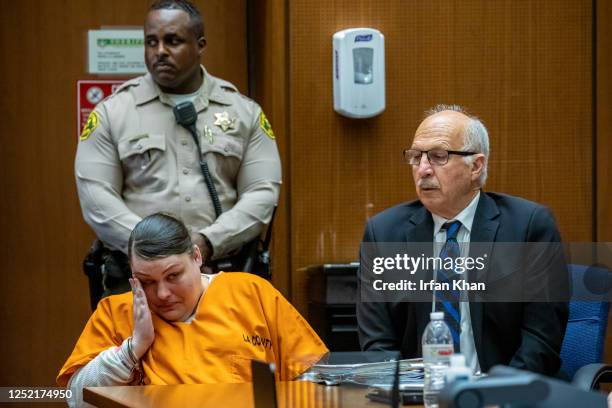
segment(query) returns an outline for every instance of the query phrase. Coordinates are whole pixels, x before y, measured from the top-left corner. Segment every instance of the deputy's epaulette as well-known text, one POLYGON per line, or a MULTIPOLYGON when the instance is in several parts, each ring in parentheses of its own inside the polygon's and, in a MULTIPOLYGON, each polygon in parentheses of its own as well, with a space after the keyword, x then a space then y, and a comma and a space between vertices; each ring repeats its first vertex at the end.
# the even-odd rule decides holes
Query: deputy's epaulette
POLYGON ((131 79, 123 83, 114 90, 113 94, 117 94, 123 91, 128 89, 133 86, 137 86, 141 84, 142 77, 138 77, 131 79))
POLYGON ((103 101, 109 100, 126 90, 130 89, 129 88, 137 86, 141 84, 141 81, 142 77, 138 77, 128 80, 115 88, 112 93, 103 99, 103 101))
POLYGON ((221 85, 220 88, 227 92, 236 93, 238 92, 236 88, 226 85, 221 85))

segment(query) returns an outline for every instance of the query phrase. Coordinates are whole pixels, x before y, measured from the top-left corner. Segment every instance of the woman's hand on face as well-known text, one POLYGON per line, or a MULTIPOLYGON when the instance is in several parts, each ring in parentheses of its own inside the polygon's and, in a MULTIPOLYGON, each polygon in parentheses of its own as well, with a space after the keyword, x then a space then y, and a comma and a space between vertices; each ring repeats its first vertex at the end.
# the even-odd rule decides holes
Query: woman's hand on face
POLYGON ((146 295, 139 280, 133 277, 129 279, 133 294, 133 312, 134 328, 132 336, 132 351, 139 360, 152 345, 155 336, 151 312, 148 305, 146 295))

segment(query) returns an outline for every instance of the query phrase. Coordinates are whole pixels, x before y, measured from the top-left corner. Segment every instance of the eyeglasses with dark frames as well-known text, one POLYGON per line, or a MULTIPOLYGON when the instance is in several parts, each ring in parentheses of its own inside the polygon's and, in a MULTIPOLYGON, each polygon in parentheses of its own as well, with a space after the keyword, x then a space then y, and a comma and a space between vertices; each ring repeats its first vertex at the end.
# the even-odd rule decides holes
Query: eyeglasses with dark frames
POLYGON ((432 149, 427 151, 423 151, 414 149, 405 149, 402 153, 407 164, 414 166, 418 166, 421 161, 422 154, 425 153, 430 164, 440 166, 447 164, 450 155, 469 156, 479 153, 475 152, 458 151, 439 149, 432 149))

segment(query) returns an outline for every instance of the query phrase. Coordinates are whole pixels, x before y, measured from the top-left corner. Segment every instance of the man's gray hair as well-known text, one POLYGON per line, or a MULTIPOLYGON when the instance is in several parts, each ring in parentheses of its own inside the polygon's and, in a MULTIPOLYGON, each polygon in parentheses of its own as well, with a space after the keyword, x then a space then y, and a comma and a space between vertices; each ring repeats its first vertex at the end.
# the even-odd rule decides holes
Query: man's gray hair
MULTIPOLYGON (((466 128, 464 136, 464 144, 461 150, 482 153, 485 157, 484 167, 479 179, 480 187, 484 186, 487 178, 487 172, 489 153, 489 141, 488 132, 486 128, 479 118, 468 113, 463 107, 456 105, 439 104, 425 112, 425 118, 440 112, 447 111, 453 111, 461 113, 467 116, 470 120, 466 128)), ((474 156, 465 156, 464 161, 469 164, 473 163, 474 156)))

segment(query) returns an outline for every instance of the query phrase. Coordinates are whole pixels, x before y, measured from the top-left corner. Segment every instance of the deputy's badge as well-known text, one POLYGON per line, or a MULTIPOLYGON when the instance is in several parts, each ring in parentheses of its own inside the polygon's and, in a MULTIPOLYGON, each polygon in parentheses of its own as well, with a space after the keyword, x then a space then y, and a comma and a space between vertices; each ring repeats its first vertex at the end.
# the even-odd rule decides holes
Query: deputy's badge
POLYGON ((263 130, 266 135, 272 139, 275 139, 275 136, 270 124, 270 123, 263 112, 260 113, 259 121, 261 129, 263 130))
POLYGON ((225 132, 229 129, 233 129, 235 124, 235 118, 230 118, 228 113, 229 112, 225 111, 221 113, 215 113, 214 115, 215 119, 214 124, 218 126, 225 132))
POLYGON ((92 111, 88 118, 88 119, 83 129, 79 139, 82 141, 88 139, 91 134, 96 128, 98 124, 98 116, 96 112, 92 111))

